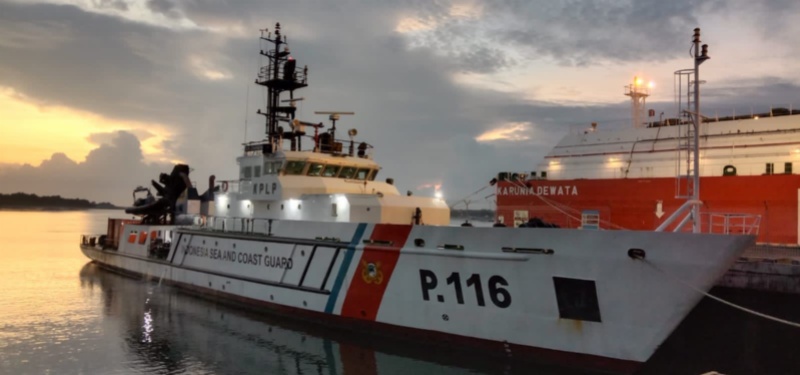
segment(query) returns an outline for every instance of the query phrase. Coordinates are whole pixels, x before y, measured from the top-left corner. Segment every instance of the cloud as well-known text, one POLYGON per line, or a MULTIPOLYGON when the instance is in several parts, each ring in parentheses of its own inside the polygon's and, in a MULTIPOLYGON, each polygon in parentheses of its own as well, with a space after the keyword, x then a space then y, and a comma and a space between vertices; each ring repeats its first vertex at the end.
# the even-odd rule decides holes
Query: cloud
POLYGON ((146 3, 147 8, 151 10, 152 12, 161 14, 169 18, 174 19, 178 19, 182 17, 176 6, 176 4, 169 0, 147 0, 146 3))
POLYGON ((3 183, 0 187, 0 193, 24 192, 45 195, 58 195, 71 198, 81 198, 97 201, 108 201, 121 205, 130 204, 132 189, 139 185, 148 185, 151 179, 157 180, 160 172, 169 173, 173 165, 162 163, 145 163, 139 140, 131 133, 121 131, 111 134, 93 134, 91 139, 101 139, 109 141, 91 151, 84 162, 75 162, 62 153, 56 153, 36 167, 29 165, 0 165, 0 179, 3 183))
POLYGON ((481 142, 510 141, 525 141, 530 139, 529 132, 531 130, 531 126, 530 122, 512 122, 487 131, 481 134, 475 138, 476 141, 481 142))
POLYGON ((92 0, 93 6, 98 9, 112 9, 124 12, 129 10, 129 6, 125 1, 119 0, 92 0))
POLYGON ((671 59, 684 51, 687 46, 687 33, 699 24, 698 15, 713 9, 717 12, 725 10, 727 3, 722 1, 699 2, 691 0, 661 1, 657 0, 629 1, 618 0, 565 2, 527 1, 498 1, 468 13, 471 17, 449 17, 444 9, 433 9, 416 17, 420 26, 410 36, 413 45, 427 48, 431 51, 455 59, 469 55, 474 51, 485 51, 488 61, 494 59, 502 64, 465 66, 466 69, 477 71, 497 70, 517 65, 517 60, 551 59, 565 65, 588 66, 623 61, 661 61, 671 59))
MULTIPOLYGON (((302 120, 328 121, 312 113, 317 110, 355 110, 356 116, 342 118, 341 129, 358 128, 360 137, 376 146, 376 160, 384 166, 381 177, 394 177, 401 191, 439 180, 449 195, 472 192, 501 170, 530 169, 570 127, 624 120, 630 113, 618 89, 609 90, 621 98, 617 104, 586 106, 584 97, 577 97, 567 105, 555 105, 537 89, 578 70, 555 70, 550 65, 606 67, 626 63, 661 61, 685 56, 691 31, 712 10, 732 17, 728 24, 738 24, 749 16, 735 13, 737 7, 721 2, 616 1, 555 3, 542 1, 501 1, 481 6, 468 2, 434 2, 418 0, 393 2, 334 2, 286 1, 265 5, 259 0, 229 2, 201 0, 129 2, 127 12, 67 5, 0 3, 0 83, 42 103, 61 105, 113 118, 163 125, 172 136, 157 145, 197 169, 195 176, 237 177, 236 159, 242 141, 260 139, 264 133, 264 121, 254 111, 264 106, 264 94, 253 82, 260 65, 258 31, 280 20, 299 64, 309 64, 310 87, 295 94, 306 98, 297 109, 302 120), (513 130, 498 137, 530 137, 523 142, 477 142, 500 124, 537 124, 525 130, 513 130), (519 86, 508 85, 497 91, 499 80, 491 74, 513 70, 533 82, 531 92, 515 92, 519 86), (467 86, 453 78, 482 75, 485 84, 467 86)), ((753 95, 763 102, 773 97, 769 81, 764 87, 754 87, 753 95)), ((100 148, 113 146, 107 135, 89 138, 100 148)), ((581 95, 572 84, 561 83, 565 97, 581 95)), ((779 92, 787 97, 797 97, 798 87, 789 85, 779 92)), ((113 145, 140 160, 132 144, 113 145)), ((145 182, 164 169, 141 171, 145 182)), ((126 191, 142 182, 137 180, 115 190, 126 191)), ((508 74, 506 83, 524 79, 518 74, 508 74)), ((761 15, 781 13, 767 5, 761 15)), ((136 133, 139 141, 146 142, 146 133, 136 133)), ((93 157, 99 168, 108 168, 93 157)), ((751 64, 740 70, 754 71, 751 64)), ((143 161, 128 167, 141 168, 143 161)), ((710 82, 706 92, 714 94, 710 82)))

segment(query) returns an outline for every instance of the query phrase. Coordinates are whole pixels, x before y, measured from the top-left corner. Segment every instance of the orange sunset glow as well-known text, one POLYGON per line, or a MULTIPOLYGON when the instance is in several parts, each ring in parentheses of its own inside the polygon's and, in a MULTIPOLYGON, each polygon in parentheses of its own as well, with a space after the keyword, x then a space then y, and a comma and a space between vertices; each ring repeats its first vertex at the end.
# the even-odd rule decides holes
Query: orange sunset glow
POLYGON ((83 161, 88 153, 98 145, 89 140, 89 135, 97 133, 108 133, 121 130, 125 130, 138 135, 142 143, 142 150, 146 158, 152 160, 162 160, 168 157, 160 146, 161 141, 171 135, 162 125, 110 119, 88 112, 55 105, 38 104, 7 88, 0 88, 0 113, 4 114, 0 120, 0 128, 2 132, 0 139, 0 163, 37 165, 58 151, 77 162, 83 161))

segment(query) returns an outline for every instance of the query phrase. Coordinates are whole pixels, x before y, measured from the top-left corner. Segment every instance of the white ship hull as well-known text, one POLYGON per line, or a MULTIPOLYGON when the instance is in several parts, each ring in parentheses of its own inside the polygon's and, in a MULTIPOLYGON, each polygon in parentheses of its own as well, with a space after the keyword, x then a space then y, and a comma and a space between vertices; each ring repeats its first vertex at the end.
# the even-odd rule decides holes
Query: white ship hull
MULTIPOLYGON (((329 320, 338 325, 438 338, 521 358, 528 355, 579 366, 630 372, 647 360, 703 296, 670 279, 675 277, 708 291, 742 251, 754 242, 753 236, 726 236, 705 234, 575 230, 540 228, 468 228, 375 224, 274 221, 270 227, 271 234, 227 232, 178 227, 171 233, 172 247, 164 259, 148 255, 151 240, 122 242, 117 250, 104 250, 86 243, 80 247, 86 256, 102 265, 150 277, 206 293, 231 298, 285 312, 329 320), (643 249, 648 263, 628 257, 629 249, 643 249)), ((124 239, 140 237, 133 235, 171 228, 163 226, 126 225, 124 239)))

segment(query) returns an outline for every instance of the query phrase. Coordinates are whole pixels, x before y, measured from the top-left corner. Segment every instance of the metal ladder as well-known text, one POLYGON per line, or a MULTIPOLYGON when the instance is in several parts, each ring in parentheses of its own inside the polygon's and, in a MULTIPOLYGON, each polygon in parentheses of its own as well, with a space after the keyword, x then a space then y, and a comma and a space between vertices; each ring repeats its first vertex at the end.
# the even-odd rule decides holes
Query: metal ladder
POLYGON ((676 198, 685 199, 692 198, 695 189, 693 181, 694 169, 694 153, 695 143, 693 120, 694 115, 691 111, 694 106, 694 91, 693 87, 694 69, 683 69, 675 72, 676 91, 676 103, 679 116, 682 120, 683 124, 679 125, 677 154, 676 163, 676 171, 675 194, 676 198), (685 90, 685 96, 682 94, 685 90))

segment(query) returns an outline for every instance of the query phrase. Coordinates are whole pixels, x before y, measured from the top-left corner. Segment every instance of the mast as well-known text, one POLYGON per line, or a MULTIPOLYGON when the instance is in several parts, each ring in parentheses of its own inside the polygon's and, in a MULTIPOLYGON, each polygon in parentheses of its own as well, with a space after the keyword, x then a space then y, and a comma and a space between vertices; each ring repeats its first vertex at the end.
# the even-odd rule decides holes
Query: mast
MULTIPOLYGON (((693 124, 694 128, 693 141, 694 145, 693 154, 693 173, 692 200, 700 202, 699 155, 699 137, 700 127, 702 120, 700 109, 700 86, 699 67, 705 60, 709 59, 707 53, 708 45, 704 44, 700 50, 700 28, 695 28, 693 37, 694 75, 694 109, 693 124)), ((700 233, 699 204, 694 204, 692 211, 693 221, 693 233, 700 233)))
POLYGON ((255 83, 267 88, 266 112, 262 112, 259 108, 257 113, 266 116, 266 133, 268 142, 270 146, 269 152, 277 152, 279 139, 286 137, 291 138, 293 147, 296 135, 292 132, 284 131, 278 122, 283 121, 287 122, 287 126, 291 126, 295 117, 296 108, 294 104, 294 90, 306 87, 308 70, 307 66, 301 70, 296 67, 296 62, 290 54, 286 36, 281 33, 280 23, 275 24, 274 34, 262 28, 260 39, 272 44, 272 49, 265 51, 261 49, 260 54, 268 58, 268 64, 260 68, 255 83), (289 105, 281 106, 281 94, 288 91, 290 96, 289 105))
POLYGON ((632 120, 634 128, 640 128, 645 126, 645 115, 646 99, 649 95, 649 88, 652 84, 645 85, 643 81, 640 77, 634 77, 633 83, 625 87, 625 95, 631 97, 631 108, 632 120))
MULTIPOLYGON (((677 218, 685 212, 689 211, 673 230, 678 231, 691 220, 693 233, 701 233, 701 223, 699 212, 701 203, 700 199, 699 154, 699 135, 702 118, 700 111, 700 90, 699 67, 704 61, 709 59, 707 44, 700 46, 700 28, 694 28, 692 55, 694 59, 694 68, 675 71, 676 82, 682 82, 683 78, 687 78, 687 99, 693 102, 693 107, 685 111, 692 119, 691 123, 687 125, 687 133, 685 142, 679 148, 686 150, 688 154, 687 163, 687 173, 685 177, 680 173, 677 180, 677 197, 687 199, 687 201, 663 222, 655 231, 663 231, 677 218), (688 186, 685 194, 683 194, 682 183, 684 178, 688 186)), ((679 109, 680 111, 680 97, 678 97, 679 109)))

